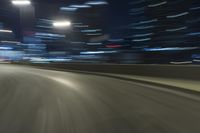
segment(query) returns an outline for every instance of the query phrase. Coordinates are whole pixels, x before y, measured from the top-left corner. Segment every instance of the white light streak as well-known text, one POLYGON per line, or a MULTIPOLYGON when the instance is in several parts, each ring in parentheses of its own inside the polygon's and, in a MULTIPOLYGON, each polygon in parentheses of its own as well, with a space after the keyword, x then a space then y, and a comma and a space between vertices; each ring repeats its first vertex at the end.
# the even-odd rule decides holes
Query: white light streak
POLYGON ((200 5, 199 7, 195 7, 189 9, 191 10, 199 10, 200 9, 200 5))
POLYGON ((147 36, 154 35, 154 33, 148 33, 144 34, 137 34, 132 37, 143 37, 147 36))
POLYGON ((166 2, 168 1, 163 1, 165 2, 162 2, 155 4, 148 5, 148 7, 155 7, 160 6, 168 3, 166 2))
POLYGON ((71 26, 71 22, 69 21, 57 21, 53 23, 53 26, 56 27, 60 28, 64 27, 68 27, 71 26))
POLYGON ((85 4, 92 5, 106 5, 110 4, 106 1, 88 1, 90 2, 86 2, 85 4))
POLYGON ((137 39, 131 40, 134 42, 142 42, 151 40, 151 38, 145 38, 143 39, 137 39))
POLYGON ((60 10, 65 11, 75 11, 79 8, 69 7, 61 7, 60 10))
POLYGON ((20 5, 24 6, 32 4, 31 3, 31 1, 29 0, 13 0, 12 3, 14 5, 20 5))
POLYGON ((186 29, 188 28, 185 26, 183 27, 171 29, 168 29, 165 31, 170 32, 180 31, 186 29))
POLYGON ((91 54, 106 54, 113 53, 117 53, 117 51, 85 51, 87 52, 82 52, 79 54, 86 54, 84 55, 91 54))
POLYGON ((21 42, 13 41, 1 41, 1 43, 8 43, 19 44, 21 42))
POLYGON ((188 12, 184 12, 179 14, 166 16, 168 19, 175 18, 187 15, 190 13, 188 12))
POLYGON ((14 32, 10 30, 6 30, 0 29, 0 32, 7 33, 11 33, 14 32))
POLYGON ((84 5, 74 5, 68 6, 71 8, 91 8, 91 6, 90 5, 86 5, 82 4, 84 5))
POLYGON ((157 19, 151 19, 153 20, 142 21, 138 22, 141 24, 145 24, 149 23, 156 22, 159 20, 157 19))

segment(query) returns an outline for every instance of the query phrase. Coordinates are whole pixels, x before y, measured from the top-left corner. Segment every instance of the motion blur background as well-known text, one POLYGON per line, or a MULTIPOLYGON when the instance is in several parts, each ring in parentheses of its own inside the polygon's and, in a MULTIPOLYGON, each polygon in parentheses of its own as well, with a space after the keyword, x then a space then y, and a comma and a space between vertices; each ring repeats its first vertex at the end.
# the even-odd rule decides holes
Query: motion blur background
POLYGON ((20 62, 43 63, 109 63, 132 64, 199 64, 200 60, 200 0, 110 0, 61 0, 31 0, 29 4, 25 5, 14 5, 12 0, 0 0, 0 62, 20 62), (59 28, 54 25, 58 21, 68 21, 68 26, 59 28))

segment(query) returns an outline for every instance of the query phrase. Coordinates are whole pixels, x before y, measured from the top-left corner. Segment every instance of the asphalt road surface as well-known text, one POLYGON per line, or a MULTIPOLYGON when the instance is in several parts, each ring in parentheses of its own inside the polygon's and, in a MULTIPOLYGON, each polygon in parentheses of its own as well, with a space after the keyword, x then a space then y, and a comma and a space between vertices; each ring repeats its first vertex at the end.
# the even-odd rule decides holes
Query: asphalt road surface
POLYGON ((19 66, 5 65, 0 65, 0 133, 200 133, 200 98, 197 96, 169 90, 166 88, 157 87, 123 80, 100 76, 66 72, 52 71, 19 66))

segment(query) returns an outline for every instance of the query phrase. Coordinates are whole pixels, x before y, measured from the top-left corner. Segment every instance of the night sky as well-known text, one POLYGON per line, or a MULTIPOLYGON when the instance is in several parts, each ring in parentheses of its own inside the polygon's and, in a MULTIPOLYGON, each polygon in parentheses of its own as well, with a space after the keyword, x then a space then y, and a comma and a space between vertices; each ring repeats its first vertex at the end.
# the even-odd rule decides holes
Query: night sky
MULTIPOLYGON (((109 15, 110 14, 115 18, 121 17, 120 18, 124 16, 125 18, 128 14, 127 15, 128 11, 128 8, 129 10, 128 3, 132 0, 122 0, 124 1, 118 0, 107 0, 109 4, 108 7, 109 11, 109 15)), ((68 6, 66 5, 77 4, 82 4, 87 1, 89 0, 33 0, 31 1, 35 3, 35 4, 46 5, 57 5, 55 6, 59 5, 62 6, 60 5, 64 5, 68 6)), ((0 5, 1 8, 3 8, 5 4, 6 5, 10 4, 9 0, 1 0, 0 5)), ((44 9, 42 9, 42 12, 44 12, 44 9)), ((53 10, 55 9, 51 9, 49 10, 53 10)), ((47 14, 49 13, 47 12, 46 12, 47 14)), ((52 15, 54 15, 53 13, 52 15)))
MULTIPOLYGON (((105 18, 102 18, 106 23, 107 24, 106 29, 107 32, 115 34, 120 35, 119 33, 115 33, 122 27, 130 23, 128 18, 130 17, 128 14, 128 10, 130 9, 128 3, 132 0, 122 0, 124 1, 118 0, 108 0, 106 1, 110 4, 106 7, 107 12, 104 17, 105 18)), ((59 6, 67 6, 73 4, 82 4, 88 1, 89 0, 33 0, 31 1, 35 4, 36 10, 36 17, 52 18, 54 18, 59 15, 59 6)), ((1 6, 0 4, 1 10, 4 9, 5 6, 3 5, 8 5, 11 3, 7 0, 1 0, 1 6)), ((7 15, 7 17, 14 18, 18 17, 17 16, 16 11, 15 9, 12 14, 7 15)), ((2 14, 2 13, 0 14, 1 16, 2 14)))
MULTIPOLYGON (((130 8, 129 5, 130 7, 129 2, 132 0, 108 0, 106 1, 110 4, 107 7, 107 14, 105 14, 105 18, 101 18, 104 19, 106 19, 109 29, 108 29, 109 31, 114 30, 130 23, 129 18, 130 17, 128 13, 128 12, 130 8)), ((82 4, 88 1, 89 0, 34 0, 37 1, 39 3, 51 5, 58 5, 62 6, 65 5, 78 4, 82 4)), ((51 10, 47 12, 43 12, 43 14, 48 14, 48 12, 50 12, 52 13, 48 16, 53 16, 55 15, 56 9, 54 9, 55 11, 53 11, 53 9, 52 7, 51 10)))

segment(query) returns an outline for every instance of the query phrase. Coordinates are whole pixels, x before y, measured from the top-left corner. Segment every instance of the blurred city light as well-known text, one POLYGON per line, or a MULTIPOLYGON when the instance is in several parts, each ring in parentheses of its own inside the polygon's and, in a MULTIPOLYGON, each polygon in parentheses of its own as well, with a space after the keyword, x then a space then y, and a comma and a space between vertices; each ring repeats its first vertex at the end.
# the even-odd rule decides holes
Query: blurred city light
POLYGON ((189 14, 189 12, 184 12, 182 13, 181 13, 173 15, 166 16, 166 18, 170 19, 184 16, 189 14))
POLYGON ((79 53, 85 55, 90 54, 104 54, 117 53, 119 51, 88 51, 84 52, 79 53))
POLYGON ((32 4, 31 3, 31 1, 29 0, 12 0, 12 4, 15 5, 24 6, 32 4))
POLYGON ((106 1, 88 1, 90 2, 86 2, 85 4, 92 5, 106 5, 110 4, 106 1))
POLYGON ((199 47, 169 47, 167 48, 144 48, 144 51, 179 51, 190 50, 199 49, 199 47))
POLYGON ((63 11, 75 11, 79 8, 71 7, 61 7, 60 10, 63 11))
POLYGON ((176 1, 160 0, 135 0, 121 1, 117 0, 112 2, 108 0, 83 0, 64 2, 64 0, 9 0, 10 3, 6 2, 0 2, 0 60, 16 60, 26 62, 82 62, 127 63, 166 63, 192 60, 199 63, 200 58, 192 58, 191 54, 200 56, 200 50, 199 46, 200 38, 200 32, 198 27, 200 27, 200 0, 190 0, 186 1, 182 0, 176 1), (21 7, 19 11, 14 8, 10 8, 8 4, 12 4, 21 7), (31 4, 35 2, 34 6, 26 6, 31 4))
POLYGON ((16 44, 20 44, 20 42, 14 41, 1 41, 1 43, 5 43, 16 44))
POLYGON ((53 26, 57 28, 60 28, 67 27, 71 26, 71 22, 69 21, 55 21, 54 23, 53 21, 53 26))
POLYGON ((150 5, 147 6, 149 7, 155 7, 160 6, 168 3, 166 2, 168 1, 164 1, 162 2, 150 5))
POLYGON ((0 32, 8 33, 12 33, 14 31, 9 30, 6 30, 0 29, 0 32))
POLYGON ((8 47, 0 47, 0 50, 12 50, 14 48, 8 47))
POLYGON ((91 6, 90 5, 86 5, 82 4, 84 5, 72 5, 69 7, 74 8, 91 8, 91 6))

